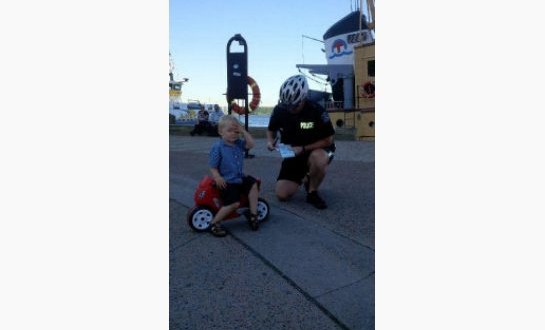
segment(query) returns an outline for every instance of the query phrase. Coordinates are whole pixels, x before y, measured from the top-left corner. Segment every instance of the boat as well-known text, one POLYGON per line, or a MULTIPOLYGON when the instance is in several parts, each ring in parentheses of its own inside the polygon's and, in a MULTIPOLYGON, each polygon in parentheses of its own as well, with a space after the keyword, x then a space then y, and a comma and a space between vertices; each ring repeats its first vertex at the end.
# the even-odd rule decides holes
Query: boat
POLYGON ((186 104, 183 103, 181 99, 182 93, 182 88, 183 84, 187 82, 189 78, 184 78, 181 80, 175 80, 174 75, 174 70, 175 68, 171 53, 169 51, 169 123, 174 124, 181 120, 188 120, 194 117, 192 112, 190 112, 186 104))
MULTIPOLYGON (((309 75, 323 75, 331 87, 332 95, 324 95, 320 101, 328 111, 331 119, 336 128, 349 128, 354 130, 356 139, 374 138, 375 75, 375 41, 374 0, 365 0, 367 16, 363 12, 363 0, 358 8, 336 22, 323 34, 323 42, 327 64, 296 64, 300 72, 308 71, 309 75)), ((311 95, 319 95, 324 92, 311 91, 311 95)))
POLYGON ((192 125, 196 123, 198 115, 198 112, 202 106, 211 114, 213 110, 219 104, 203 103, 195 99, 188 99, 186 103, 182 101, 182 88, 183 84, 189 81, 188 77, 181 80, 175 80, 174 73, 174 68, 175 68, 170 51, 169 51, 169 124, 188 124, 192 125))

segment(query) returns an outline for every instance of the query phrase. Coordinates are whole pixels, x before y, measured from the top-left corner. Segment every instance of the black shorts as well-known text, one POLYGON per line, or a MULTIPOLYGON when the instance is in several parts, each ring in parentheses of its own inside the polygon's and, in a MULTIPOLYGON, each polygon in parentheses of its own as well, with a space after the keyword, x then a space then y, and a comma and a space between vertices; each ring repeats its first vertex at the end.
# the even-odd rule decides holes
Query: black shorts
MULTIPOLYGON (((295 182, 301 184, 303 179, 308 172, 309 169, 308 164, 308 160, 310 153, 308 152, 303 155, 298 156, 284 159, 281 166, 280 172, 278 176, 277 180, 287 180, 295 182)), ((323 148, 327 153, 329 157, 329 162, 330 164, 334 157, 334 152, 336 149, 335 143, 329 147, 323 148)))
POLYGON ((256 183, 256 179, 251 176, 244 176, 242 184, 227 183, 227 185, 224 189, 220 190, 221 197, 223 201, 223 205, 229 205, 234 203, 239 202, 242 195, 248 195, 254 183, 256 183))

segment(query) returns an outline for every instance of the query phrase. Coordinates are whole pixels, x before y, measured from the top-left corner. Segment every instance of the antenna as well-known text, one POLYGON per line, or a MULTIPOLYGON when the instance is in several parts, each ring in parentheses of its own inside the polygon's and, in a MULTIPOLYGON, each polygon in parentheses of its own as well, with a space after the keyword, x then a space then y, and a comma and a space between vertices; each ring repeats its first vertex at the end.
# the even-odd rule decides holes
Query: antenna
POLYGON ((302 58, 303 64, 305 63, 304 54, 304 38, 316 41, 321 43, 324 44, 324 41, 319 39, 308 36, 303 34, 302 37, 302 58))
POLYGON ((306 35, 302 35, 303 38, 305 38, 313 40, 319 42, 323 44, 325 42, 322 40, 320 40, 316 38, 310 37, 306 35))

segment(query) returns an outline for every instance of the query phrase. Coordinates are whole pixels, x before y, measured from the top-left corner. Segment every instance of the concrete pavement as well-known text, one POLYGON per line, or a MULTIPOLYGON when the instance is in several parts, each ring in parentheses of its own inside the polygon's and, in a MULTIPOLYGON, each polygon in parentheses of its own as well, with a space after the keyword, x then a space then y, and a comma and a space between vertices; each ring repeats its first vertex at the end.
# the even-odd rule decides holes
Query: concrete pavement
POLYGON ((170 329, 374 329, 374 142, 338 141, 336 155, 320 191, 329 206, 327 210, 318 210, 306 203, 303 188, 290 202, 278 202, 274 196, 274 184, 281 160, 277 152, 268 152, 265 139, 256 139, 256 146, 250 153, 257 157, 245 160, 245 172, 262 178, 262 195, 271 205, 271 215, 257 232, 250 231, 244 218, 224 222, 231 235, 225 238, 217 238, 207 233, 194 233, 186 223, 187 209, 193 205, 193 192, 199 180, 208 173, 207 158, 210 147, 217 138, 205 137, 170 136, 170 329))

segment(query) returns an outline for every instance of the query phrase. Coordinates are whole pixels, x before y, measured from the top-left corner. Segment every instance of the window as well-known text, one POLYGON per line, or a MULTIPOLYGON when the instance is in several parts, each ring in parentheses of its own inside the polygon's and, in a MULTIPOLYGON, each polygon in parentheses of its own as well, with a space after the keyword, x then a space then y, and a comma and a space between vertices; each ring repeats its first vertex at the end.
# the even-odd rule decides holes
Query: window
POLYGON ((367 62, 367 68, 368 76, 373 77, 375 77, 375 60, 371 60, 367 62))

